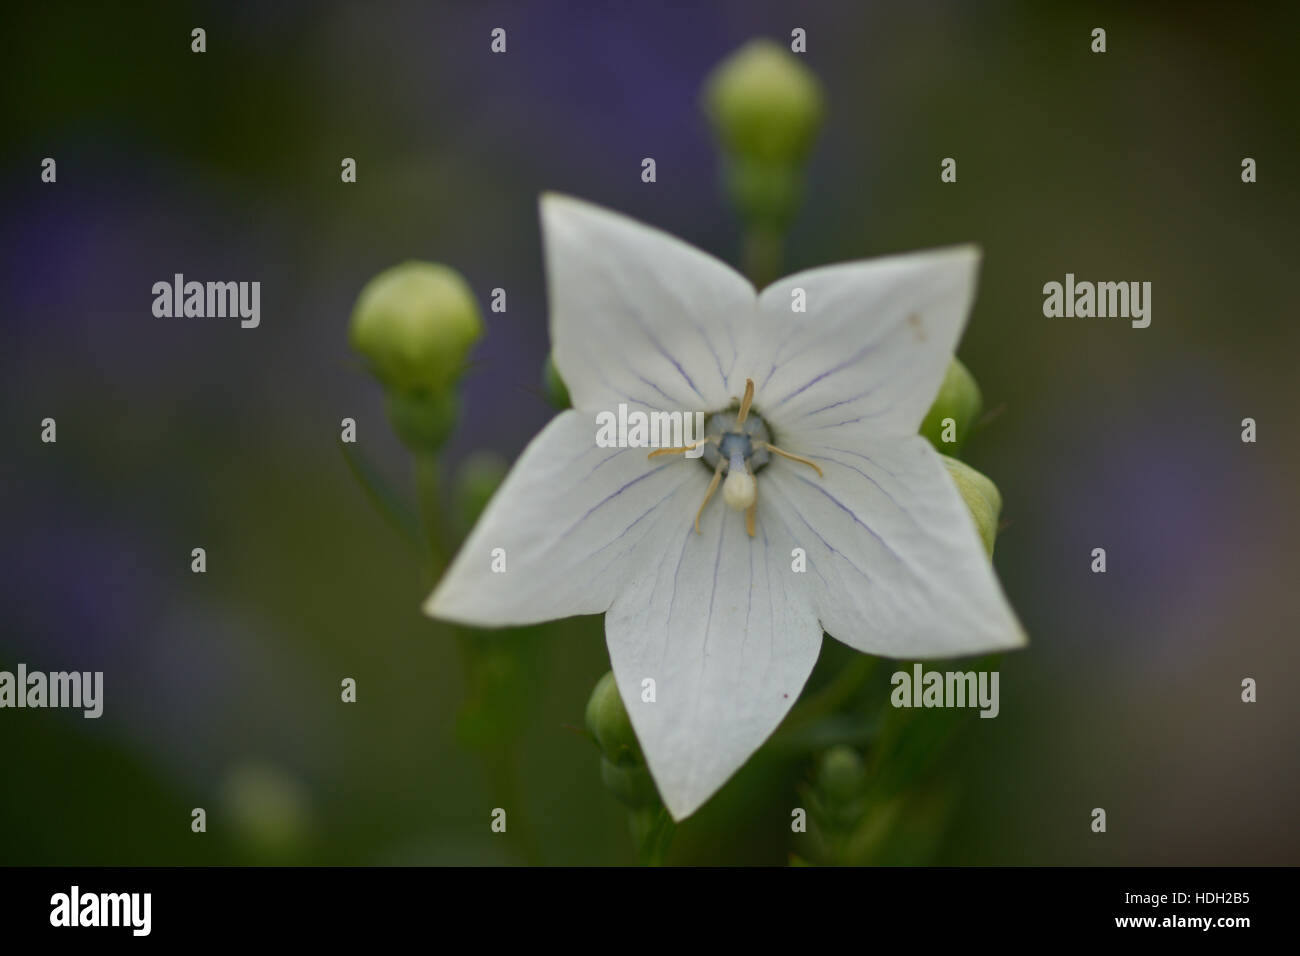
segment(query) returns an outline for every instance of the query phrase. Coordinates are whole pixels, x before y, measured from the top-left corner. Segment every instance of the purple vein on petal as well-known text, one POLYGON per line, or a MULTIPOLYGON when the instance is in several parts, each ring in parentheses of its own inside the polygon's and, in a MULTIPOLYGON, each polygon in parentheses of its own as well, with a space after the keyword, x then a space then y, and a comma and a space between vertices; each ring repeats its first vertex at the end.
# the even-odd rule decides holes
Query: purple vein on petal
POLYGON ((827 446, 826 450, 849 455, 860 458, 867 462, 874 467, 878 468, 891 478, 898 481, 898 476, 877 462, 869 456, 857 451, 835 447, 827 446))
POLYGON ((792 473, 791 477, 795 478, 824 496, 836 506, 852 518, 854 522, 864 528, 899 564, 904 564, 903 559, 868 525, 857 515, 855 511, 846 505, 816 482, 809 480, 801 475, 792 473))
POLYGON ((786 500, 792 513, 797 517, 831 554, 840 558, 870 584, 873 579, 860 568, 845 554, 833 547, 801 513, 791 500, 787 496, 786 500))
MULTIPOLYGON (((715 366, 724 385, 729 381, 729 374, 723 370, 720 355, 708 333, 707 327, 694 320, 693 302, 688 301, 678 292, 676 284, 670 279, 666 280, 661 271, 651 264, 656 280, 661 288, 668 291, 678 304, 678 314, 684 317, 693 330, 698 334, 715 361, 715 366)), ((734 334, 730 321, 723 324, 733 351, 733 368, 737 351, 734 334)))
MULTIPOLYGON (((661 356, 672 364, 686 382, 701 400, 705 400, 703 395, 678 360, 665 349, 648 324, 643 320, 636 306, 639 296, 628 296, 626 285, 618 282, 620 271, 614 268, 608 273, 614 284, 619 290, 624 312, 642 332, 661 356)), ((599 255, 592 258, 599 259, 599 255)))
POLYGON ((881 344, 881 339, 877 339, 865 346, 852 356, 839 364, 821 373, 776 403, 775 407, 779 407, 808 389, 817 383, 850 367, 875 350, 881 344))
MULTIPOLYGON (((634 373, 639 380, 653 389, 670 402, 673 407, 680 408, 684 404, 677 398, 668 394, 658 385, 639 374, 634 373)), ((654 406, 647 406, 655 410, 663 411, 665 409, 654 406)))
MULTIPOLYGON (((770 558, 769 541, 764 526, 762 532, 764 550, 763 555, 763 563, 765 574, 765 587, 769 600, 769 650, 768 659, 771 660, 774 654, 775 634, 778 623, 775 618, 775 607, 772 592, 770 570, 770 558)), ((785 595, 783 583, 783 597, 785 595)))
POLYGON ((678 484, 666 495, 639 516, 621 532, 592 554, 593 558, 623 538, 639 523, 662 506, 667 501, 677 495, 683 484, 678 484))
MULTIPOLYGON (((797 540, 792 529, 780 514, 779 510, 772 509, 770 514, 776 517, 786 532, 792 542, 797 540)), ((811 561, 810 562, 814 572, 822 582, 824 587, 829 588, 829 583, 818 568, 815 562, 811 561)), ((786 501, 790 506, 792 511, 795 510, 789 500, 788 496, 782 495, 782 499, 786 501)), ((783 594, 786 589, 783 583, 783 594)))
MULTIPOLYGON (((596 511, 636 484, 660 473, 667 464, 652 468, 628 482, 598 502, 590 508, 561 535, 558 541, 562 542, 580 525, 596 511)), ((595 471, 594 467, 587 477, 595 471)))
POLYGON ((694 534, 693 527, 687 527, 684 537, 682 550, 672 579, 672 591, 667 618, 665 625, 666 637, 664 644, 664 653, 660 663, 661 670, 668 656, 673 632, 673 619, 677 594, 677 584, 686 553, 694 534))
MULTIPOLYGON (((922 527, 918 519, 910 512, 901 506, 885 488, 873 477, 855 466, 823 454, 808 456, 818 460, 828 461, 855 472, 875 486, 900 513, 907 517, 910 522, 918 528, 922 527)), ((870 458, 865 459, 874 465, 870 458)))
POLYGON ((701 655, 701 674, 707 668, 708 648, 711 626, 712 615, 717 592, 717 584, 720 564, 725 542, 725 534, 728 516, 724 514, 720 523, 719 538, 713 571, 712 584, 709 602, 709 607, 704 630, 704 642, 701 655))

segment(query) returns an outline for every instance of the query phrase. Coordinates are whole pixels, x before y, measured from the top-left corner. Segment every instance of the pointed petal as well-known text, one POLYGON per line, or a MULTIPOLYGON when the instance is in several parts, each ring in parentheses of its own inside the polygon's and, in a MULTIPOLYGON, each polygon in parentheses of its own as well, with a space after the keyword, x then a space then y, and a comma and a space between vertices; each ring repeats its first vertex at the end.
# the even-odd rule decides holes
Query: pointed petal
POLYGON ((743 389, 745 375, 736 368, 740 330, 750 323, 757 307, 754 288, 729 266, 670 235, 597 206, 556 194, 544 194, 540 204, 550 304, 553 357, 577 409, 615 409, 620 402, 653 409, 712 412, 729 404, 738 385, 743 389))
POLYGON ((809 439, 820 432, 841 442, 915 434, 936 394, 966 322, 974 298, 980 253, 974 245, 950 248, 819 268, 783 279, 763 291, 746 362, 757 383, 755 406, 781 436, 792 432, 809 439), (807 312, 793 312, 794 291, 803 289, 807 312))
POLYGON ((768 506, 779 508, 808 554, 809 576, 821 625, 835 638, 859 650, 888 657, 912 659, 968 655, 1017 647, 1025 643, 1024 633, 1006 599, 981 542, 973 520, 936 452, 925 438, 913 436, 900 440, 880 440, 855 449, 837 447, 804 452, 821 466, 825 478, 789 462, 774 463, 760 474, 768 506))
POLYGON ((688 525, 709 481, 705 468, 674 455, 650 461, 644 448, 600 448, 595 443, 597 428, 591 415, 570 409, 556 417, 526 448, 424 607, 426 613, 437 618, 486 627, 520 624, 605 611, 638 567, 660 556, 643 552, 640 545, 649 531, 662 520, 679 528, 688 525), (494 557, 504 560, 505 572, 493 571, 494 557))
POLYGON ((675 820, 689 816, 713 794, 771 734, 797 698, 820 652, 821 636, 801 575, 792 572, 788 534, 767 521, 760 505, 757 537, 747 537, 742 514, 716 505, 707 510, 698 535, 689 527, 664 525, 656 559, 616 599, 606 618, 607 641, 616 680, 661 796, 675 820), (642 699, 646 679, 654 680, 655 702, 642 699))

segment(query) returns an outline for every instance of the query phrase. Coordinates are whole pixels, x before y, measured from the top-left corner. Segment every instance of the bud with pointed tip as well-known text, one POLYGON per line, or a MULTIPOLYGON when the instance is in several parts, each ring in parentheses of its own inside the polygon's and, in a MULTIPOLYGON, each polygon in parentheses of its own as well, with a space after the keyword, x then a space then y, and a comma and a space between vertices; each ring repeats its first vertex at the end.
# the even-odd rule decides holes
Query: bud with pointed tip
POLYGON ((928 439, 941 454, 956 456, 982 413, 983 401, 979 385, 964 364, 954 357, 951 361, 935 400, 920 427, 920 434, 928 439), (945 427, 950 427, 953 441, 944 441, 945 427), (945 419, 952 419, 951 427, 945 425, 945 419))
POLYGON ((990 479, 963 462, 947 456, 941 457, 971 514, 986 550, 991 558, 993 553, 1002 503, 1001 495, 997 487, 990 479))
POLYGON ((614 764, 625 765, 644 765, 644 760, 634 731, 619 692, 612 670, 606 673, 597 683, 589 699, 585 714, 585 725, 607 759, 614 764))
POLYGON ((601 767, 602 780, 607 788, 623 804, 633 810, 653 808, 659 805, 658 792, 649 772, 619 692, 613 673, 609 671, 598 681, 588 702, 585 714, 585 726, 602 752, 601 767))

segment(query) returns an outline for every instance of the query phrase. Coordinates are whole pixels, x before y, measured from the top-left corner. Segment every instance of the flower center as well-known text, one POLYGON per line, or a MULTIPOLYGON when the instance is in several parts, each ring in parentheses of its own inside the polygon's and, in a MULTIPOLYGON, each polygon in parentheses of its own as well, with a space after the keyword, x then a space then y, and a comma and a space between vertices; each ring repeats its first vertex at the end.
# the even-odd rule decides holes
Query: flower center
POLYGON ((704 444, 702 459, 713 475, 694 523, 695 532, 700 533, 700 517, 723 477, 723 500, 731 509, 745 512, 746 529, 749 536, 754 538, 757 500, 757 485, 755 474, 770 462, 773 454, 810 466, 822 477, 821 468, 811 460, 782 450, 771 444, 769 428, 759 415, 750 413, 755 383, 747 378, 745 392, 737 411, 721 411, 710 416, 705 427, 707 437, 689 446, 658 449, 648 455, 649 459, 664 454, 685 452, 704 444))
POLYGON ((724 472, 740 470, 745 466, 755 473, 768 463, 771 457, 767 449, 770 439, 770 431, 760 416, 751 413, 743 423, 738 422, 738 412, 726 411, 713 414, 706 421, 704 433, 709 436, 717 436, 719 441, 706 444, 700 461, 711 471, 715 470, 720 462, 724 462, 724 472))

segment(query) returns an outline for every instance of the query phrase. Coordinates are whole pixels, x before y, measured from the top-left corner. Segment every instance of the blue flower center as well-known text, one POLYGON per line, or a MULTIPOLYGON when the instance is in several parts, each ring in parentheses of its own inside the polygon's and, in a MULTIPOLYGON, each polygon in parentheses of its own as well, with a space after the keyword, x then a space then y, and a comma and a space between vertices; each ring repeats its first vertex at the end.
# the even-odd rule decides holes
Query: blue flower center
POLYGON ((721 436, 718 442, 705 445, 701 460, 711 473, 717 468, 719 461, 725 462, 724 474, 733 469, 745 470, 746 464, 751 473, 756 472, 768 463, 771 457, 766 447, 754 448, 756 443, 762 446, 771 441, 770 431, 763 420, 751 410, 742 426, 737 424, 738 414, 734 410, 715 413, 706 421, 705 434, 721 436))

